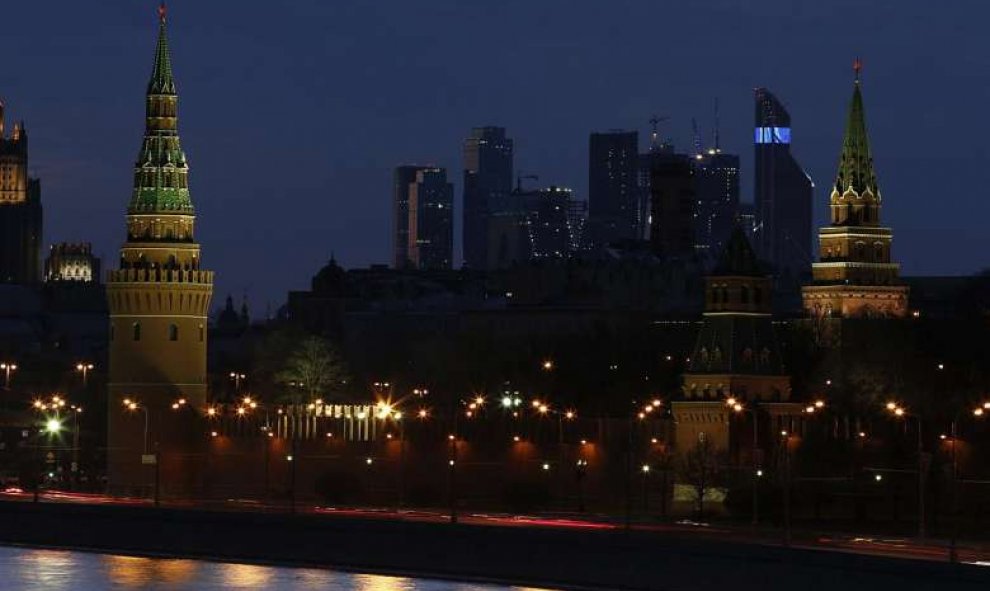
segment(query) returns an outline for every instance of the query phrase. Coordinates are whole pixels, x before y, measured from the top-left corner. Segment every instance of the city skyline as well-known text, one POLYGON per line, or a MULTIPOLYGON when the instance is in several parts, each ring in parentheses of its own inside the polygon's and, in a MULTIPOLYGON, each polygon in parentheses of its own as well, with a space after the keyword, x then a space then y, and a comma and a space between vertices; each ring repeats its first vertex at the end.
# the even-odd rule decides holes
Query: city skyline
MULTIPOLYGON (((947 135, 949 116, 979 112, 980 85, 968 75, 979 67, 966 35, 943 34, 979 20, 949 13, 928 14, 920 3, 903 3, 895 14, 856 5, 863 18, 846 28, 842 39, 824 41, 843 11, 808 4, 797 18, 769 14, 770 6, 735 8, 727 2, 682 13, 629 3, 625 12, 602 14, 582 4, 565 15, 554 2, 524 10, 548 30, 537 38, 534 26, 476 7, 446 5, 417 12, 405 7, 345 8, 300 3, 271 14, 248 2, 235 16, 220 7, 177 2, 172 5, 174 59, 183 72, 183 115, 207 265, 220 271, 217 295, 248 293, 255 314, 262 314, 266 302, 283 303, 286 291, 306 283, 333 252, 346 267, 389 262, 390 169, 405 161, 447 167, 455 186, 455 236, 460 236, 462 142, 473 126, 501 125, 517 143, 516 170, 541 175, 540 184, 572 186, 579 198, 587 199, 587 141, 590 133, 617 127, 645 132, 654 113, 673 117, 662 130, 682 150, 690 148, 690 119, 697 116, 709 141, 712 97, 720 97, 723 150, 742 155, 741 191, 744 202, 752 202, 751 117, 752 87, 767 86, 785 103, 795 119, 793 150, 816 181, 813 226, 822 225, 840 140, 850 63, 857 54, 864 60, 863 82, 873 108, 870 131, 886 198, 885 222, 897 229, 896 257, 904 263, 904 275, 973 273, 987 265, 979 250, 968 246, 981 235, 978 223, 960 228, 952 207, 926 208, 930 195, 958 198, 970 218, 979 219, 987 206, 970 194, 979 185, 981 120, 975 115, 973 133, 947 135), (639 35, 609 33, 603 29, 622 23, 634 34, 661 17, 681 19, 687 31, 667 30, 702 49, 714 39, 739 50, 738 64, 717 72, 647 59, 639 35), (526 40, 498 53, 484 47, 476 71, 464 72, 453 63, 467 23, 478 18, 526 40), (432 69, 443 80, 421 95, 386 96, 374 73, 384 69, 415 85, 432 69), (422 41, 409 55, 374 52, 376 34, 422 41), (922 17, 931 33, 943 32, 941 47, 913 47, 912 24, 922 17), (299 29, 301 38, 287 44, 265 32, 263 18, 276 19, 274 30, 299 29), (748 25, 787 23, 772 39, 756 36, 748 25), (398 25, 407 18, 429 26, 425 33, 405 33, 398 25), (521 86, 575 88, 573 93, 519 92, 521 86), (645 57, 621 66, 605 58, 640 51, 645 57), (265 162, 270 174, 247 175, 254 160, 265 162), (498 80, 478 81, 486 67, 500 69, 498 80), (972 86, 943 103, 946 92, 965 82, 972 86), (928 66, 923 84, 918 83, 916 59, 928 66), (258 264, 274 270, 267 278, 257 278, 258 264), (938 172, 951 159, 950 175, 938 172), (553 105, 538 97, 561 97, 553 105), (346 59, 356 50, 366 59, 346 59), (889 27, 873 29, 881 17, 889 27)), ((50 15, 33 6, 16 6, 9 18, 22 25, 0 41, 0 50, 22 56, 22 69, 0 79, 9 122, 24 119, 32 137, 32 171, 45 185, 46 229, 43 250, 56 241, 91 241, 110 269, 123 236, 117 220, 128 198, 133 144, 140 132, 140 95, 147 72, 149 4, 114 2, 96 6, 67 6, 50 15)))

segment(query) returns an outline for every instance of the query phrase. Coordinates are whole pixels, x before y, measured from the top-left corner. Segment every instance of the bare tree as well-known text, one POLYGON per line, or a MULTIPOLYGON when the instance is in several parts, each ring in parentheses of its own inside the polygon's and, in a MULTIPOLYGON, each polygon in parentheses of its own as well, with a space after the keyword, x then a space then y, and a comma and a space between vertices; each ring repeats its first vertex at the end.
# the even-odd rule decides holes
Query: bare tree
POLYGON ((323 339, 316 337, 308 337, 301 341, 288 357, 284 368, 276 376, 275 380, 289 388, 289 398, 296 398, 299 392, 306 392, 311 399, 340 390, 342 385, 346 383, 347 374, 344 362, 335 349, 323 339))
POLYGON ((721 460, 720 455, 708 438, 699 438, 698 442, 683 456, 679 465, 681 476, 694 490, 697 505, 696 507, 699 520, 704 518, 704 499, 709 490, 717 485, 720 476, 721 460))

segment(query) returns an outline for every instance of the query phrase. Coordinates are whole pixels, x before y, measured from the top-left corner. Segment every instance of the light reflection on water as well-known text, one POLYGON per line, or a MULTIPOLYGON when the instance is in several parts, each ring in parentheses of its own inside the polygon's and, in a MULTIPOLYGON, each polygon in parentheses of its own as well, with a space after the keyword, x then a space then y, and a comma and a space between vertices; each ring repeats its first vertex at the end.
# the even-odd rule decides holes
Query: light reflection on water
POLYGON ((19 591, 27 589, 84 591, 108 589, 154 589, 182 591, 189 590, 262 589, 274 591, 299 590, 348 591, 541 591, 534 588, 494 586, 364 574, 354 574, 318 569, 272 567, 245 564, 217 563, 196 560, 147 558, 52 550, 0 547, 0 591, 19 591))

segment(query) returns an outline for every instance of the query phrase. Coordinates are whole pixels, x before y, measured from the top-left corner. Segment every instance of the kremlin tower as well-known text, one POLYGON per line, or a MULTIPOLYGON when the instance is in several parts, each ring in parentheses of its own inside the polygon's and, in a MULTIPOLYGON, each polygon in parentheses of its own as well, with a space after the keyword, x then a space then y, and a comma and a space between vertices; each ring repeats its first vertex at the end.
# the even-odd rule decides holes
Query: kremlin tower
POLYGON ((145 136, 135 164, 133 192, 127 211, 127 239, 121 249, 119 269, 109 272, 107 291, 110 314, 108 452, 108 478, 112 491, 147 490, 155 477, 158 453, 185 446, 191 439, 180 434, 178 413, 171 409, 179 402, 186 413, 201 413, 207 398, 207 315, 212 295, 213 273, 202 268, 199 245, 194 238, 195 214, 189 191, 188 162, 180 144, 177 123, 178 98, 166 33, 166 15, 164 5, 159 10, 159 33, 151 78, 147 88, 145 136))
POLYGON ((862 318, 901 318, 907 315, 908 288, 899 282, 899 264, 891 262, 892 230, 880 225, 881 198, 868 141, 859 73, 861 68, 858 59, 854 67, 856 76, 836 179, 829 199, 831 225, 819 229, 819 262, 813 264, 813 282, 802 289, 803 308, 811 317, 862 318))

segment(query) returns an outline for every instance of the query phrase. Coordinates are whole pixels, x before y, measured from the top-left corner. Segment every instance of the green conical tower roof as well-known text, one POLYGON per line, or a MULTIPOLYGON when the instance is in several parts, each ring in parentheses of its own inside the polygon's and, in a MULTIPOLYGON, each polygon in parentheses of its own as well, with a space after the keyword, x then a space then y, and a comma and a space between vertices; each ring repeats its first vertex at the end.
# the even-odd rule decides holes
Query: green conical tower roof
POLYGON ((176 95, 176 89, 172 71, 170 52, 167 39, 166 22, 163 4, 159 10, 160 20, 159 33, 152 74, 147 91, 149 95, 159 94, 164 95, 176 95))
POLYGON ((146 129, 141 149, 135 165, 134 189, 129 207, 130 213, 193 213, 193 207, 188 186, 188 169, 186 157, 181 147, 177 124, 177 112, 178 102, 166 32, 165 8, 163 3, 159 10, 160 27, 153 68, 147 91, 146 108, 146 129))
POLYGON ((879 191, 867 134, 859 74, 860 66, 858 60, 854 66, 856 77, 847 122, 834 189, 841 195, 851 188, 861 198, 867 191, 879 200, 879 191))

